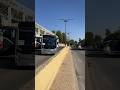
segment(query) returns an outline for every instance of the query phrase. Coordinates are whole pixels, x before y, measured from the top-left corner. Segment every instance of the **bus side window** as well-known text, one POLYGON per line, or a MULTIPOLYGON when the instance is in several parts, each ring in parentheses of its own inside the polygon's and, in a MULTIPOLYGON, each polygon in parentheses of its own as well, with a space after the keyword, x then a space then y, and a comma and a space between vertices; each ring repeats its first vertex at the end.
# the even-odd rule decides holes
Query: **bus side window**
POLYGON ((11 47, 13 44, 13 42, 7 38, 4 38, 4 48, 6 48, 6 49, 11 47))

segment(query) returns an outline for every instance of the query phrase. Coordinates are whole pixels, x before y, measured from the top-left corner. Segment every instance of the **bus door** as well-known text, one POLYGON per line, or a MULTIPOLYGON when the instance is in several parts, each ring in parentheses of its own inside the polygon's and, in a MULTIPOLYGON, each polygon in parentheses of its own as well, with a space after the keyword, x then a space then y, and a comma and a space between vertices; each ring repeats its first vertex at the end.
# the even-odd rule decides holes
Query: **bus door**
POLYGON ((34 53, 35 40, 34 36, 35 38, 35 33, 34 29, 35 31, 34 27, 34 23, 30 22, 21 22, 19 25, 19 48, 23 49, 22 50, 22 53, 32 53, 33 52, 34 53))
POLYGON ((19 30, 18 29, 19 33, 18 31, 18 37, 19 41, 18 39, 18 45, 17 52, 18 60, 16 60, 17 65, 22 66, 28 66, 26 65, 30 66, 28 65, 32 66, 30 65, 34 66, 35 64, 35 23, 33 22, 20 22, 18 26, 19 30))

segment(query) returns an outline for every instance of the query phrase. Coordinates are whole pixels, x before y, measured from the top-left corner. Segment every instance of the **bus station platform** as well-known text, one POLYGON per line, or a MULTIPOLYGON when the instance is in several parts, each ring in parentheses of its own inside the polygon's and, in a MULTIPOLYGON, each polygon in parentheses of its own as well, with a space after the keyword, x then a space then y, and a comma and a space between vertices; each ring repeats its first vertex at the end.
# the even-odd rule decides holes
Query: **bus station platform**
POLYGON ((72 57, 71 52, 69 47, 64 47, 57 55, 53 57, 50 63, 45 66, 42 70, 36 73, 35 78, 35 90, 79 90, 78 87, 77 77, 76 76, 75 69, 72 57))
POLYGON ((74 65, 73 60, 71 56, 70 50, 69 52, 66 56, 57 74, 54 80, 52 85, 51 86, 50 90, 79 90, 78 87, 77 78, 76 77, 74 65))

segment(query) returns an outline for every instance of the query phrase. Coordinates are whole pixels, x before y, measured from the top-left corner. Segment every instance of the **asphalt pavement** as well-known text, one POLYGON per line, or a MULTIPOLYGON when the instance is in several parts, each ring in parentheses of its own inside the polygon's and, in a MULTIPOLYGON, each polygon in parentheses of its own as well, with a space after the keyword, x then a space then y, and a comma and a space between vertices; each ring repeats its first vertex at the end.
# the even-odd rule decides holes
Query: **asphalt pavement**
MULTIPOLYGON (((35 82, 34 78, 35 76, 35 68, 30 66, 18 67, 16 67, 12 61, 12 59, 11 61, 8 57, 8 59, 0 59, 0 90, 34 90, 35 82), (24 89, 24 87, 26 87, 27 85, 27 88, 24 89)), ((48 61, 49 58, 53 56, 54 55, 35 55, 35 63, 36 67, 40 66, 41 65, 47 61, 48 61)), ((60 47, 59 50, 60 50, 64 47, 60 47)))
MULTIPOLYGON (((43 67, 44 65, 43 64, 47 63, 47 62, 49 62, 48 60, 49 60, 49 58, 51 58, 53 55, 50 55, 48 54, 48 55, 47 54, 37 54, 35 55, 35 67, 36 69, 41 66, 43 67), (43 66, 42 65, 43 65, 43 66)), ((56 54, 59 52, 63 47, 59 47, 56 54)))
POLYGON ((86 81, 85 79, 86 84, 85 87, 86 85, 86 90, 120 90, 120 77, 119 79, 120 75, 120 56, 116 55, 106 55, 101 52, 96 53, 94 52, 89 52, 89 55, 88 52, 85 58, 86 62, 85 66, 86 70, 86 81))
MULTIPOLYGON (((50 90, 79 90, 78 85, 78 83, 76 75, 76 71, 74 66, 73 57, 71 56, 73 56, 70 50, 69 50, 65 57, 63 58, 59 58, 60 60, 58 61, 61 61, 63 59, 63 61, 59 69, 59 71, 58 71, 53 83, 52 84, 50 90)), ((62 51, 61 55, 63 53, 62 51)), ((76 69, 78 69, 77 67, 76 69)), ((79 76, 81 76, 80 74, 79 76)), ((82 88, 81 90, 83 90, 82 88)), ((82 80, 82 77, 81 78, 82 80)))
MULTIPOLYGON (((5 62, 7 62, 6 60, 4 63, 2 62, 4 61, 0 60, 1 63, 0 64, 0 90, 22 90, 20 89, 24 87, 23 86, 27 83, 28 83, 32 78, 34 83, 34 78, 35 74, 33 68, 29 67, 22 67, 20 68, 16 67, 10 63, 5 63, 5 62)), ((32 84, 31 85, 34 89, 34 84, 32 84)), ((33 89, 28 89, 31 90, 33 89)))
POLYGON ((74 63, 76 73, 78 84, 79 90, 85 90, 85 51, 83 50, 71 50, 72 56, 74 63))

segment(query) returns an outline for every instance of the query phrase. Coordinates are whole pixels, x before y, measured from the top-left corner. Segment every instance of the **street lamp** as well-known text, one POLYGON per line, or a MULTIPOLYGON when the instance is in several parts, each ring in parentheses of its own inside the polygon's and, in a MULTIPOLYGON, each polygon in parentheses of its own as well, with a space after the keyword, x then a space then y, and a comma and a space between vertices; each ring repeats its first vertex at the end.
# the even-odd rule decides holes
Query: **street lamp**
POLYGON ((65 46, 67 43, 67 38, 66 35, 67 37, 66 33, 67 31, 66 30, 66 26, 68 21, 73 20, 71 19, 59 19, 57 20, 62 20, 65 24, 65 46))

